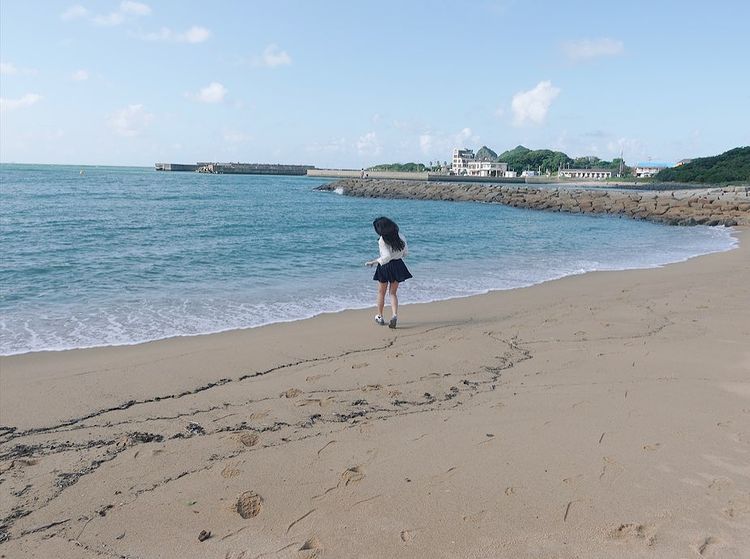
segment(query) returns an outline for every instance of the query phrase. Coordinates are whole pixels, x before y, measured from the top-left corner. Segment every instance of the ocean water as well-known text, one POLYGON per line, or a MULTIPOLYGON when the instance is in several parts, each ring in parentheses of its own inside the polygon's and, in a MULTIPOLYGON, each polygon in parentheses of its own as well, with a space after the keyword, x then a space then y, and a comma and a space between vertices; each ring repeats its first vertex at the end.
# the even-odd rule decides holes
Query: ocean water
POLYGON ((653 267, 707 253, 731 249, 736 243, 729 229, 701 227, 680 228, 616 218, 538 212, 488 204, 351 198, 312 190, 326 180, 304 177, 241 176, 159 172, 142 168, 0 165, 0 354, 124 344, 302 319, 324 312, 372 306, 374 298, 373 270, 362 263, 377 256, 377 240, 370 223, 381 214, 397 220, 411 247, 407 264, 415 277, 402 286, 401 303, 431 301, 529 285, 587 271, 653 267))

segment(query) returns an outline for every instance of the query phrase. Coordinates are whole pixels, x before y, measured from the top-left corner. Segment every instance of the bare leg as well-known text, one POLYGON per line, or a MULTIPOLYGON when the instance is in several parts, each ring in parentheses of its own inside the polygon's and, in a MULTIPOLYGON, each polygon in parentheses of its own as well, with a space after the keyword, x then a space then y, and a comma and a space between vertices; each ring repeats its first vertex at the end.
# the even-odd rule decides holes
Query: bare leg
POLYGON ((377 309, 378 315, 383 316, 384 306, 385 295, 387 288, 388 284, 380 282, 378 284, 377 305, 377 309))
POLYGON ((390 295, 390 303, 392 311, 392 316, 396 316, 398 309, 398 302, 397 291, 399 286, 399 282, 391 282, 389 291, 390 295))

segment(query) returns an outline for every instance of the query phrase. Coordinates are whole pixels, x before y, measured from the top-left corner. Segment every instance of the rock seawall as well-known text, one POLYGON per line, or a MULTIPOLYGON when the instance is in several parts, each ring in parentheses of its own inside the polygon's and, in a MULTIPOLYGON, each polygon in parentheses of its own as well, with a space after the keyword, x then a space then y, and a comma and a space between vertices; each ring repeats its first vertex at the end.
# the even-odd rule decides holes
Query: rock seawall
POLYGON ((520 208, 575 213, 609 214, 675 225, 750 225, 750 187, 746 186, 650 192, 640 192, 562 187, 540 188, 528 186, 471 184, 367 179, 344 179, 316 188, 325 191, 338 191, 345 195, 363 197, 394 198, 453 201, 471 201, 502 204, 520 208))

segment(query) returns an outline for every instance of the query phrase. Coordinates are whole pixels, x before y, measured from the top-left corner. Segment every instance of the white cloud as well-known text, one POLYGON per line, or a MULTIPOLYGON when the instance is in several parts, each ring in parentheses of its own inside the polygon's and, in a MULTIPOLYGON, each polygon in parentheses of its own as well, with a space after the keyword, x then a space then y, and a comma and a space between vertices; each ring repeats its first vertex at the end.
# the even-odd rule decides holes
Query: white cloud
POLYGON ((188 94, 188 97, 200 102, 212 104, 219 103, 223 101, 227 93, 227 89, 220 83, 216 82, 212 82, 208 86, 201 88, 196 94, 188 94))
POLYGON ((458 132, 453 134, 447 134, 440 132, 426 132, 418 136, 419 148, 423 155, 432 157, 447 158, 451 154, 453 149, 457 147, 466 147, 471 144, 479 144, 479 136, 474 134, 471 128, 465 127, 458 132))
POLYGON ((77 4, 70 7, 64 12, 61 15, 61 19, 67 21, 84 18, 89 15, 89 11, 84 7, 77 4))
POLYGON ((261 55, 254 58, 253 63, 257 66, 263 66, 273 68, 278 66, 289 65, 293 62, 290 56, 287 52, 282 50, 275 44, 271 44, 266 47, 261 55))
POLYGON ((182 42, 193 43, 200 43, 205 41, 209 38, 211 33, 208 29, 198 26, 193 26, 184 33, 178 36, 178 40, 182 42))
POLYGON ((128 137, 138 136, 153 120, 153 114, 147 112, 144 108, 142 104, 134 104, 118 110, 113 113, 107 120, 110 127, 117 135, 128 137))
POLYGON ((34 93, 29 93, 17 99, 0 98, 0 110, 1 112, 17 110, 18 109, 30 107, 38 102, 42 99, 41 95, 34 93))
POLYGON ((15 75, 19 74, 30 75, 37 75, 38 73, 37 69, 27 68, 20 68, 9 62, 0 62, 0 75, 15 75))
POLYGON ((615 140, 608 142, 607 147, 608 152, 613 156, 619 157, 620 153, 622 153, 625 159, 629 161, 643 160, 647 154, 647 149, 643 142, 639 139, 635 138, 620 137, 615 140))
POLYGON ((120 12, 114 12, 104 15, 96 15, 91 18, 91 21, 97 25, 104 26, 115 26, 119 25, 125 21, 125 15, 120 12))
POLYGON ((550 81, 541 81, 533 89, 516 93, 513 97, 511 105, 514 116, 514 125, 521 126, 528 122, 535 124, 540 124, 544 122, 552 102, 559 94, 561 90, 552 85, 550 81))
POLYGON ((604 56, 616 56, 624 53, 624 45, 622 41, 609 38, 601 38, 592 40, 587 39, 567 41, 562 44, 563 51, 569 59, 574 61, 591 59, 604 56))
POLYGON ((159 31, 141 35, 140 38, 144 40, 153 41, 174 42, 195 44, 206 41, 211 36, 211 31, 205 28, 198 26, 193 26, 184 32, 176 32, 167 27, 162 27, 159 31))
POLYGON ((325 143, 319 143, 317 142, 310 145, 306 146, 305 150, 311 153, 346 153, 349 149, 350 145, 345 137, 341 137, 332 139, 325 143))
POLYGON ((130 0, 123 0, 120 5, 120 10, 122 13, 135 15, 139 16, 148 15, 151 13, 151 9, 148 5, 130 0))
POLYGON ((71 79, 75 81, 84 81, 88 80, 89 76, 89 74, 86 70, 82 69, 80 69, 71 74, 71 79))
POLYGON ((18 69, 12 63, 0 62, 0 75, 14 75, 18 73, 18 69))
POLYGON ((381 146, 376 133, 371 131, 360 137, 357 141, 356 145, 359 155, 372 157, 377 156, 382 152, 382 146, 381 146))
POLYGON ((93 14, 86 8, 79 4, 73 5, 60 15, 64 21, 70 21, 80 19, 85 19, 96 25, 105 26, 116 26, 121 24, 130 19, 151 14, 151 8, 146 4, 130 0, 123 0, 119 5, 117 10, 107 14, 93 14))
POLYGON ((456 141, 454 142, 457 144, 463 144, 472 137, 472 130, 467 127, 461 130, 455 137, 456 141))
POLYGON ((426 155, 431 153, 433 145, 433 136, 430 134, 423 134, 419 136, 419 144, 421 152, 426 155))

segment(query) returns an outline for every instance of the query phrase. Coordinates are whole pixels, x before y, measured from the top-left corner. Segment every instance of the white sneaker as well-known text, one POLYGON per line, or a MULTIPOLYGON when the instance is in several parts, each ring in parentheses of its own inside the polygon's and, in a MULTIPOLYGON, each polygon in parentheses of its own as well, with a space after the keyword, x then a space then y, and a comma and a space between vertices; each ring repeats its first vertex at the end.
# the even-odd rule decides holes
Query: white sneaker
POLYGON ((374 321, 379 325, 385 325, 385 322, 382 316, 380 315, 376 315, 374 321))

